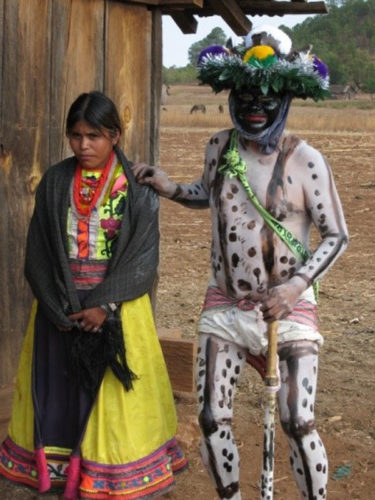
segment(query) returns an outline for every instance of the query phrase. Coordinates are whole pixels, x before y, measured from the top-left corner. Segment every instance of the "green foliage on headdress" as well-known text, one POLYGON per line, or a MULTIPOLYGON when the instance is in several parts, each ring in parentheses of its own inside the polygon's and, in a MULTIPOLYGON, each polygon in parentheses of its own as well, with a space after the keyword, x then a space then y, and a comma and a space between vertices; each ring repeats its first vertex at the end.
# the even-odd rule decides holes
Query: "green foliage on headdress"
POLYGON ((279 60, 267 69, 259 68, 243 62, 241 58, 235 55, 231 56, 221 56, 214 57, 206 57, 198 68, 198 78, 202 84, 209 84, 216 93, 225 90, 238 90, 257 88, 265 95, 271 92, 279 95, 287 94, 304 99, 311 98, 316 101, 329 97, 328 84, 313 68, 312 63, 298 59, 293 61, 279 60))

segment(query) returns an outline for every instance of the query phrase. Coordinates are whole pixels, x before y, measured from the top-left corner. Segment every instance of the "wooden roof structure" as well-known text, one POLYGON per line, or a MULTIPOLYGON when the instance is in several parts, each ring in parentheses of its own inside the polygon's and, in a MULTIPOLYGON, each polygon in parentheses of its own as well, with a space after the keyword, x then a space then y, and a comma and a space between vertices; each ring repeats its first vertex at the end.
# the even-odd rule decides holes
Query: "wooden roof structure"
POLYGON ((207 17, 215 15, 221 16, 237 36, 244 36, 250 31, 252 24, 247 16, 261 15, 274 16, 281 16, 287 14, 298 14, 302 15, 327 13, 328 9, 324 1, 290 0, 131 0, 126 3, 146 4, 150 7, 154 7, 160 9, 162 14, 171 16, 184 34, 189 34, 196 33, 198 22, 195 16, 202 17, 207 17))

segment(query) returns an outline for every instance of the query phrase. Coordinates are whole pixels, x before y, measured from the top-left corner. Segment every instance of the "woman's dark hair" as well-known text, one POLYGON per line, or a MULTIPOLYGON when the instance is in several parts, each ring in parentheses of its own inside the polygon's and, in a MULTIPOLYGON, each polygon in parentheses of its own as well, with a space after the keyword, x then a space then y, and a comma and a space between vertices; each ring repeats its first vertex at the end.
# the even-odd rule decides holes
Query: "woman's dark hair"
POLYGON ((120 118, 115 105, 112 100, 102 93, 98 91, 92 91, 88 93, 82 93, 72 104, 69 110, 66 121, 66 134, 68 135, 78 121, 83 120, 92 127, 99 130, 105 129, 109 131, 111 137, 115 136, 118 131, 121 135, 122 130, 120 118))

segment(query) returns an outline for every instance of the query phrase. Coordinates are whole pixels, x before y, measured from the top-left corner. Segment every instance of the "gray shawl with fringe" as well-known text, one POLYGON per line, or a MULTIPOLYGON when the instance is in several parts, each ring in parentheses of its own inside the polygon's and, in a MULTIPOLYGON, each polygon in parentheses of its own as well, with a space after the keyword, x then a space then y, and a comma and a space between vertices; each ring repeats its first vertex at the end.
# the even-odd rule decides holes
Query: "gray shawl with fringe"
POLYGON ((159 255, 158 197, 152 189, 136 183, 128 161, 119 148, 115 147, 115 151, 127 177, 129 185, 120 232, 113 246, 113 252, 104 281, 88 294, 83 304, 80 303, 70 269, 68 259, 66 225, 70 198, 69 193, 77 162, 73 156, 49 168, 41 180, 36 193, 34 212, 29 227, 26 246, 25 275, 38 302, 49 319, 56 325, 71 328, 74 324, 68 319, 67 315, 85 308, 94 307, 110 302, 120 302, 132 300, 150 291, 156 277, 159 255))

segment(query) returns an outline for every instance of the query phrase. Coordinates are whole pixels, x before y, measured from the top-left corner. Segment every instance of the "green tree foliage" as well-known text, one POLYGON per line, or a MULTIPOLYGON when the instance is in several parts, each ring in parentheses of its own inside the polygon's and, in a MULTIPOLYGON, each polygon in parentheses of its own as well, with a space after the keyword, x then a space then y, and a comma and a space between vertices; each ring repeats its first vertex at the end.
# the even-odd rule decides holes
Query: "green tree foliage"
POLYGON ((197 74, 195 66, 190 65, 186 65, 188 66, 177 68, 175 65, 169 68, 163 67, 163 83, 168 84, 166 85, 183 83, 185 84, 196 83, 197 74))
POLYGON ((313 52, 328 65, 330 72, 330 79, 332 84, 351 84, 367 90, 372 88, 375 70, 375 0, 354 0, 340 1, 334 0, 329 3, 329 13, 325 15, 319 15, 309 19, 291 29, 282 27, 291 37, 295 48, 301 48, 311 43, 313 47, 313 52))
POLYGON ((227 37, 224 31, 220 27, 216 27, 203 39, 191 45, 188 51, 188 58, 189 62, 192 66, 196 66, 200 52, 204 49, 211 45, 225 45, 227 37))

